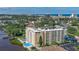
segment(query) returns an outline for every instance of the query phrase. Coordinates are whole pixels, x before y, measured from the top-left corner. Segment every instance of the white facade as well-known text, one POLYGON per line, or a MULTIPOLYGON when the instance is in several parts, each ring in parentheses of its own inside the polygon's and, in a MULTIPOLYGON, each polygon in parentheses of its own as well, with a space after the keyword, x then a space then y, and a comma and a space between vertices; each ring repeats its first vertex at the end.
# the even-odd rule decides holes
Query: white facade
POLYGON ((56 41, 56 42, 60 43, 64 41, 64 36, 66 33, 66 29, 62 28, 48 29, 39 29, 27 27, 26 32, 26 36, 27 40, 33 44, 34 46, 38 46, 39 45, 39 41, 40 35, 42 37, 43 45, 46 45, 47 40, 48 41, 50 45, 52 42, 52 41, 56 41))

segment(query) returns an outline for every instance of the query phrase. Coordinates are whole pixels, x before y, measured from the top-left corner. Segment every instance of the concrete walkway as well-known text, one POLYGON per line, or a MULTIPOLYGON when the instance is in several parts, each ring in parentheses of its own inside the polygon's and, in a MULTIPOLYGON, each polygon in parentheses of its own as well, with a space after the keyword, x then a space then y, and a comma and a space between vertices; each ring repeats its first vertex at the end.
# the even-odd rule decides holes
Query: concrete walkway
POLYGON ((22 43, 26 42, 25 41, 18 38, 17 40, 18 40, 22 43))

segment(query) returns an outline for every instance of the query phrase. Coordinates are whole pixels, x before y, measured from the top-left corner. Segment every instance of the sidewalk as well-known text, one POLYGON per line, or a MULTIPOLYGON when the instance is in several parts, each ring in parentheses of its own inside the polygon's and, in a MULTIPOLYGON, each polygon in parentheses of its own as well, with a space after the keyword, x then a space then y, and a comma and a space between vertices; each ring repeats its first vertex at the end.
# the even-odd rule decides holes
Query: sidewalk
POLYGON ((67 51, 65 49, 61 47, 56 45, 51 45, 53 46, 49 46, 43 47, 39 50, 41 51, 67 51))

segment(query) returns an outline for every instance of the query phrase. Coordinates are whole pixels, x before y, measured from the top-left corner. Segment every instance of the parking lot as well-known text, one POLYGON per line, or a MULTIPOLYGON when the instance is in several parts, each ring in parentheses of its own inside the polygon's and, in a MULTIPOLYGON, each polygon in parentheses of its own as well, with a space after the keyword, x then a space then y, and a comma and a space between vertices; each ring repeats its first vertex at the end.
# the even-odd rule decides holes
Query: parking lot
POLYGON ((63 47, 65 50, 70 51, 76 51, 75 46, 78 46, 79 44, 79 43, 73 44, 69 43, 65 43, 67 44, 63 44, 59 46, 63 47))

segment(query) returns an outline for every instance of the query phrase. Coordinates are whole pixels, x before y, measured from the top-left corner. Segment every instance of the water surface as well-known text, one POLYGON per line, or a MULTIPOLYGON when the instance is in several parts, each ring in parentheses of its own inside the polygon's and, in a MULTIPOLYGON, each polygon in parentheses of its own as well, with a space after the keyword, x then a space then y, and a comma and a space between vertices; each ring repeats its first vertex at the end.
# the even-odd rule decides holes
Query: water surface
POLYGON ((1 31, 0 32, 0 51, 23 51, 24 49, 24 48, 20 46, 12 45, 9 40, 9 38, 3 38, 8 36, 7 35, 5 32, 1 31))

